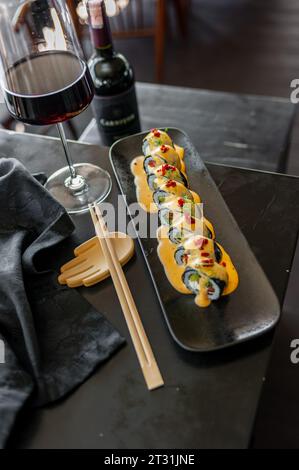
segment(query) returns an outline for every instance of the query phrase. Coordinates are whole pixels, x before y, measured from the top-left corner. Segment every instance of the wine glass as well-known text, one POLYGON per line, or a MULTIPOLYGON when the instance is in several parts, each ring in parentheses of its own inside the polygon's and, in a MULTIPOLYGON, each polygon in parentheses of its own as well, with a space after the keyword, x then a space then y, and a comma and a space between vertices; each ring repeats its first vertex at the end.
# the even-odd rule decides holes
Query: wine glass
POLYGON ((0 81, 7 107, 11 115, 16 119, 28 124, 39 125, 47 125, 56 124, 62 143, 68 166, 59 170, 48 179, 46 187, 57 200, 72 214, 88 211, 88 203, 104 201, 111 189, 111 179, 109 174, 97 166, 85 163, 73 164, 62 122, 78 115, 88 107, 94 95, 93 83, 79 44, 65 0, 0 0, 0 81))

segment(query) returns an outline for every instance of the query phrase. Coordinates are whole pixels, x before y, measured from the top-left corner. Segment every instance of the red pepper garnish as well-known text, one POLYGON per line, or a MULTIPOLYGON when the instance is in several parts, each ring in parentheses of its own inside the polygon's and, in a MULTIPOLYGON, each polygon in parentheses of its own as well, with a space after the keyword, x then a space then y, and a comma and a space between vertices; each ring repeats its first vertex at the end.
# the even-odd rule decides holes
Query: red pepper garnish
POLYGON ((207 239, 204 239, 204 245, 207 245, 209 242, 207 239))
POLYGON ((160 135, 161 135, 159 130, 157 128, 153 128, 152 130, 151 128, 151 133, 156 137, 160 137, 160 135))
POLYGON ((206 252, 202 252, 201 255, 202 257, 206 257, 210 256, 210 254, 206 252))
POLYGON ((162 153, 166 153, 169 149, 163 144, 160 148, 160 149, 162 153))
POLYGON ((151 167, 155 167, 156 165, 155 161, 151 161, 147 164, 151 167))
POLYGON ((227 263, 223 262, 220 264, 224 267, 226 267, 226 264, 227 263))
POLYGON ((165 176, 166 172, 167 171, 172 170, 170 171, 174 171, 177 169, 173 166, 168 164, 164 164, 162 167, 162 175, 165 176))
POLYGON ((163 169, 167 170, 165 171, 170 170, 175 171, 176 169, 177 168, 173 166, 168 164, 164 164, 163 167, 163 169))
POLYGON ((179 207, 183 207, 185 203, 185 200, 183 198, 179 198, 177 202, 178 202, 179 207))
POLYGON ((166 186, 168 188, 172 187, 176 187, 176 182, 172 180, 168 180, 170 181, 167 181, 166 186))

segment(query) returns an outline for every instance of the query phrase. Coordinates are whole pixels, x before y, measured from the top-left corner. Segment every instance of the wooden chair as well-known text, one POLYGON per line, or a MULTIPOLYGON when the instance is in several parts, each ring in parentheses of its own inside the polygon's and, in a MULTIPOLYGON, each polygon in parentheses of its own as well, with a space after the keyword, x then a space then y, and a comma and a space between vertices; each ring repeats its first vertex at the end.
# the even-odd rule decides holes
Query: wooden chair
POLYGON ((147 37, 151 37, 154 39, 155 47, 155 77, 157 82, 161 82, 163 78, 163 70, 165 46, 165 42, 167 23, 167 0, 156 0, 156 6, 154 22, 152 26, 147 24, 145 20, 146 7, 145 4, 146 0, 131 0, 127 8, 117 16, 112 19, 111 23, 114 37, 122 39, 128 38, 147 37))
MULTIPOLYGON (((155 45, 155 75, 157 83, 163 81, 163 71, 165 48, 165 42, 167 27, 167 16, 169 8, 174 7, 177 19, 178 28, 184 36, 187 32, 187 22, 190 0, 158 0, 152 1, 152 5, 155 7, 154 12, 153 24, 150 26, 146 20, 147 14, 151 8, 149 0, 130 0, 129 5, 118 15, 110 19, 114 37, 122 39, 144 37, 153 37, 155 45)), ((73 16, 78 35, 82 38, 84 33, 81 26, 76 13, 76 3, 80 0, 66 0, 73 16)))
POLYGON ((174 6, 176 10, 176 14, 179 27, 181 32, 183 36, 186 36, 188 31, 188 17, 191 0, 173 0, 174 6))

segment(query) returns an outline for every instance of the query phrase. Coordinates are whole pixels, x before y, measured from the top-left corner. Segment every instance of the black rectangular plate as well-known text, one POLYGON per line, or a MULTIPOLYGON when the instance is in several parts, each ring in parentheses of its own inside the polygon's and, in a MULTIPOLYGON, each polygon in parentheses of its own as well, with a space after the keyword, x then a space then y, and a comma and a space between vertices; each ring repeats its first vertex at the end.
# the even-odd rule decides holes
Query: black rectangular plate
MULTIPOLYGON (((252 339, 264 333, 274 326, 280 317, 280 308, 278 300, 267 278, 252 252, 245 238, 232 215, 198 153, 185 133, 177 129, 172 128, 168 131, 174 142, 185 149, 186 170, 191 189, 199 194, 204 204, 204 210, 206 218, 211 221, 215 229, 216 238, 229 254, 239 274, 239 286, 235 292, 214 302, 207 308, 199 308, 194 301, 194 295, 183 295, 176 291, 169 282, 157 254, 157 240, 150 238, 140 238, 139 241, 160 301, 167 324, 173 337, 181 347, 191 351, 206 352, 219 349, 252 339)), ((134 135, 116 142, 110 150, 110 158, 120 189, 125 196, 128 205, 137 202, 134 181, 130 168, 131 161, 137 156, 142 154, 142 141, 147 132, 134 135)))

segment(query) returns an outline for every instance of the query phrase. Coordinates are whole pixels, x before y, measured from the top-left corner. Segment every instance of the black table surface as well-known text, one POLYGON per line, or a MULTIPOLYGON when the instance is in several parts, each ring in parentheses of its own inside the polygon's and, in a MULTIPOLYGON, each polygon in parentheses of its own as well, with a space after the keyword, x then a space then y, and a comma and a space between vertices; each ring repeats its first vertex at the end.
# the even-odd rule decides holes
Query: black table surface
POLYGON ((294 349, 290 347, 293 340, 299 338, 299 327, 298 304, 299 296, 298 292, 299 278, 299 243, 297 247, 284 304, 283 315, 275 333, 274 342, 271 353, 270 363, 267 369, 266 378, 258 408, 251 446, 260 449, 299 449, 299 409, 298 405, 299 387, 299 363, 293 364, 290 357, 294 349))
MULTIPOLYGON (((165 387, 153 392, 147 392, 111 281, 107 280, 93 288, 79 290, 98 310, 103 312, 128 340, 127 345, 69 397, 50 407, 38 410, 26 410, 21 414, 10 442, 10 447, 35 448, 243 448, 249 445, 256 411, 272 344, 273 332, 248 343, 215 353, 204 354, 190 353, 179 348, 169 335, 142 255, 136 243, 136 255, 126 267, 126 274, 165 380, 165 387)), ((282 304, 298 235, 299 221, 294 216, 299 210, 299 178, 208 164, 210 171, 274 288, 282 304)), ((18 157, 31 171, 45 171, 49 174, 64 165, 61 144, 54 139, 22 135, 0 131, 0 147, 2 155, 18 157)), ((71 257, 72 247, 93 235, 93 229, 88 214, 74 217, 77 229, 75 235, 57 250, 57 259, 50 261, 57 267, 71 257)), ((72 151, 75 161, 88 161, 110 169, 107 149, 73 142, 72 151)), ((115 180, 109 200, 115 204, 118 192, 115 180)))
MULTIPOLYGON (((155 127, 176 127, 186 131, 202 157, 206 161, 241 167, 280 172, 285 171, 290 137, 295 114, 295 106, 286 99, 220 92, 153 84, 137 83, 137 91, 142 125, 142 129, 146 130, 155 127)), ((99 137, 93 121, 83 136, 83 140, 93 143, 99 144, 99 137)))

